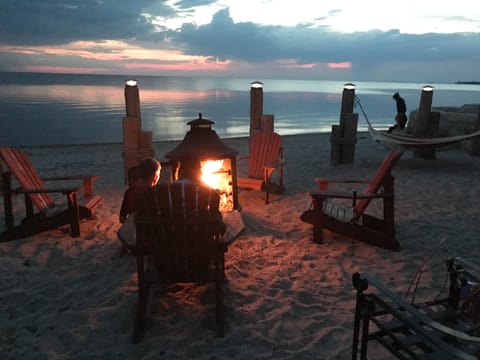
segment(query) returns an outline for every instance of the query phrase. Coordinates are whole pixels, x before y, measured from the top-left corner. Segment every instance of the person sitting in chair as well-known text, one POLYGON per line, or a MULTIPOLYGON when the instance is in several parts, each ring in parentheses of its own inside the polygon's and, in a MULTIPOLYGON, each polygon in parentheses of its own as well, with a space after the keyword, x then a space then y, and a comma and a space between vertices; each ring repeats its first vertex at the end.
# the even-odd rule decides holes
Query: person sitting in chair
POLYGON ((137 197, 146 190, 156 185, 160 178, 161 165, 159 161, 152 157, 141 160, 138 166, 138 172, 139 178, 137 182, 129 187, 124 194, 119 215, 119 220, 122 225, 117 234, 120 241, 130 250, 135 247, 135 225, 133 219, 133 215, 137 210, 137 197))
POLYGON ((407 122, 406 110, 407 112, 406 104, 403 98, 399 96, 401 95, 397 92, 393 95, 393 99, 396 101, 396 105, 397 115, 395 116, 395 120, 396 124, 393 126, 389 128, 388 133, 391 133, 394 129, 398 128, 400 129, 404 129, 407 122))

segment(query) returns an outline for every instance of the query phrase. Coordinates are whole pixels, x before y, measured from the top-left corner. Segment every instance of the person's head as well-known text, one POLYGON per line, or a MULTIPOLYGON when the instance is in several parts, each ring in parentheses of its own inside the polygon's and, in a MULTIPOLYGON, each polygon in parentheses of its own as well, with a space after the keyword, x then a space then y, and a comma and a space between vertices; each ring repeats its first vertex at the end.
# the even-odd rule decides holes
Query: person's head
POLYGON ((146 184, 150 184, 151 186, 155 186, 160 178, 161 165, 159 161, 152 157, 148 157, 141 160, 138 166, 138 173, 140 178, 142 182, 146 184))
POLYGON ((396 92, 393 96, 394 99, 398 99, 400 96, 398 92, 396 92))

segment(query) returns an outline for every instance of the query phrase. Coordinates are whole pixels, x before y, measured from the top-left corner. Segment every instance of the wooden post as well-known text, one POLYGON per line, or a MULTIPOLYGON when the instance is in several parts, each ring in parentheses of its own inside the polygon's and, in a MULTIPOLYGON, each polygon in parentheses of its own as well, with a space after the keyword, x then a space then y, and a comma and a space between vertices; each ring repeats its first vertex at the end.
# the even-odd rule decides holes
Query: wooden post
MULTIPOLYGON (((429 115, 428 120, 426 123, 424 134, 425 137, 435 137, 438 135, 440 118, 440 112, 430 112, 429 115)), ((434 146, 429 147, 423 147, 415 148, 413 152, 413 158, 420 158, 429 160, 431 159, 435 159, 436 154, 436 150, 434 146)))
POLYGON ((251 83, 250 96, 250 137, 253 132, 257 130, 262 128, 263 101, 263 83, 259 81, 255 81, 251 83))
POLYGON ((344 87, 342 95, 342 99, 340 117, 340 125, 343 127, 345 114, 349 113, 353 113, 354 104, 355 92, 355 85, 350 83, 346 83, 344 87))
POLYGON ((126 115, 123 119, 123 147, 124 169, 124 179, 125 183, 128 183, 131 176, 129 176, 129 170, 137 166, 141 158, 149 156, 155 156, 155 152, 152 145, 152 140, 153 136, 152 132, 142 131, 141 126, 140 104, 139 91, 136 80, 131 79, 126 81, 124 93, 125 97, 126 115))
POLYGON ((136 80, 127 80, 125 85, 125 89, 124 93, 125 97, 126 112, 126 116, 136 117, 140 118, 140 104, 139 91, 136 80))
POLYGON ((355 85, 351 83, 346 83, 343 90, 339 125, 332 125, 331 140, 331 165, 336 165, 342 163, 353 163, 356 139, 358 120, 358 114, 354 113, 353 112, 355 97, 355 85))
POLYGON ((140 118, 136 117, 123 117, 123 147, 124 169, 124 178, 126 183, 128 180, 128 169, 132 167, 137 165, 137 159, 136 154, 138 147, 138 133, 140 130, 140 118))
POLYGON ((423 87, 421 95, 419 107, 415 122, 415 126, 414 133, 417 136, 422 136, 426 135, 428 128, 428 124, 431 107, 432 103, 433 95, 433 87, 427 85, 423 87))
POLYGON ((343 130, 340 125, 331 125, 331 135, 330 139, 331 145, 331 150, 330 159, 331 165, 336 165, 340 164, 342 160, 341 155, 342 157, 341 148, 341 139, 343 134, 343 130))
POLYGON ((355 147, 357 139, 356 136, 357 132, 358 118, 358 113, 344 113, 343 141, 341 155, 341 163, 353 163, 354 161, 355 147))
MULTIPOLYGON (((480 136, 477 136, 471 139, 471 146, 470 155, 473 156, 480 156, 480 136)), ((480 112, 479 112, 475 121, 473 131, 475 131, 480 130, 480 112)))

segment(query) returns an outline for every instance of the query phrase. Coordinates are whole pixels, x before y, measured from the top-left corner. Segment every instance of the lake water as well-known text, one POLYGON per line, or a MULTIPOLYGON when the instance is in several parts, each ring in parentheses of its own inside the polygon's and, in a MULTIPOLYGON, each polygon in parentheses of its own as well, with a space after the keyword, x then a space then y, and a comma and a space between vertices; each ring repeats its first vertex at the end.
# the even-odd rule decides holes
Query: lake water
MULTIPOLYGON (((11 146, 34 146, 109 143, 122 143, 122 119, 125 115, 124 76, 23 73, 0 73, 0 144, 11 146)), ((141 105, 142 129, 153 132, 154 141, 182 139, 188 129, 187 122, 197 118, 199 114, 215 122, 214 128, 221 138, 249 136, 250 84, 254 79, 206 78, 138 76, 141 105)), ((322 132, 329 132, 332 124, 338 123, 344 81, 323 81, 258 79, 263 82, 264 114, 274 114, 275 130, 282 135, 322 132)), ((405 100, 409 112, 418 107, 423 83, 361 82, 352 81, 356 84, 356 93, 374 127, 384 129, 391 125, 396 112, 392 94, 398 91, 405 100)), ((480 85, 431 84, 435 87, 432 106, 456 106, 480 102, 480 85)), ((359 130, 366 130, 366 123, 359 109, 355 109, 359 114, 359 130)))

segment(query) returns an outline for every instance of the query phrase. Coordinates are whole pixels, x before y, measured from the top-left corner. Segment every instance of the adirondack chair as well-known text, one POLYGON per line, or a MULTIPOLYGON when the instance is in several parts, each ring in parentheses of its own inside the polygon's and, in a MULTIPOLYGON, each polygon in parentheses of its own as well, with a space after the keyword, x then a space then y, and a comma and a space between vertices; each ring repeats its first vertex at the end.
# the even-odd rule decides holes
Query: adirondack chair
MULTIPOLYGON (((468 307, 473 300, 475 304, 477 313, 480 304, 478 284, 480 280, 478 266, 471 267, 472 263, 458 258, 447 259, 447 268, 449 285, 443 296, 438 296, 433 300, 420 303, 408 301, 390 289, 376 277, 367 273, 355 273, 352 277, 353 286, 357 292, 353 331, 352 352, 352 359, 365 360, 373 355, 368 356, 368 345, 374 341, 381 345, 397 359, 477 359, 480 355, 479 319, 474 319, 468 307)), ((375 347, 373 353, 381 358, 379 348, 375 347)))
POLYGON ((237 184, 238 188, 251 189, 260 191, 263 190, 266 194, 266 204, 269 204, 269 192, 280 193, 284 192, 283 173, 283 167, 285 164, 283 160, 282 137, 278 134, 274 132, 264 131, 256 132, 251 138, 250 143, 250 153, 248 157, 248 177, 237 177, 237 184), (273 182, 273 175, 277 170, 279 171, 278 178, 278 182, 273 182))
POLYGON ((139 208, 135 216, 137 247, 136 251, 138 282, 138 300, 133 333, 133 342, 138 343, 143 339, 145 330, 146 310, 151 285, 157 283, 215 283, 216 320, 219 337, 224 335, 223 285, 224 275, 224 254, 227 249, 227 244, 223 242, 223 234, 225 230, 221 214, 218 209, 219 195, 213 189, 189 183, 162 183, 144 193, 139 202, 139 208))
POLYGON ((320 191, 310 193, 312 200, 312 207, 301 214, 301 220, 313 225, 313 240, 318 243, 323 243, 323 229, 327 229, 374 245, 396 251, 400 250, 400 246, 395 237, 394 210, 394 177, 390 173, 404 152, 400 150, 393 150, 384 160, 371 181, 316 179, 320 191), (328 191, 329 183, 355 184, 363 182, 368 183, 366 190, 362 193, 356 191, 348 192, 328 191), (373 199, 383 199, 383 218, 366 213, 367 208, 373 199), (351 201, 351 206, 340 206, 331 199, 340 199, 351 201))
POLYGON ((72 238, 80 236, 80 220, 92 217, 95 211, 103 202, 102 197, 93 193, 94 187, 94 181, 99 176, 72 176, 43 179, 39 176, 30 160, 22 150, 3 146, 0 150, 0 157, 6 167, 2 173, 2 185, 4 201, 5 219, 5 231, 0 234, 0 241, 7 241, 28 236, 69 224, 72 238), (25 205, 26 217, 16 226, 13 212, 12 195, 23 194, 25 198, 25 205), (75 185, 64 185, 52 188, 44 186, 46 181, 74 181, 75 185), (66 202, 58 205, 51 195, 56 193, 66 195, 66 202), (21 186, 17 189, 12 188, 12 175, 21 186), (83 195, 79 197, 79 191, 83 191, 83 195))

